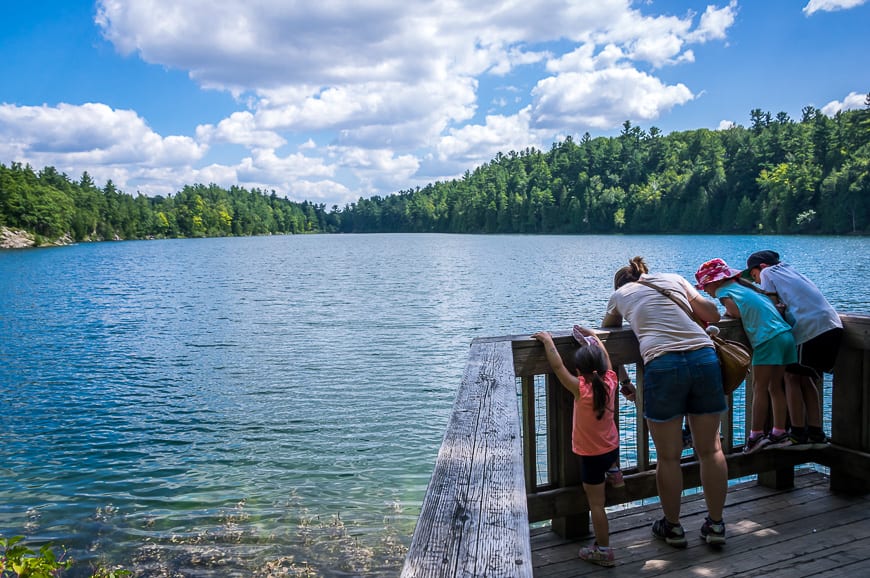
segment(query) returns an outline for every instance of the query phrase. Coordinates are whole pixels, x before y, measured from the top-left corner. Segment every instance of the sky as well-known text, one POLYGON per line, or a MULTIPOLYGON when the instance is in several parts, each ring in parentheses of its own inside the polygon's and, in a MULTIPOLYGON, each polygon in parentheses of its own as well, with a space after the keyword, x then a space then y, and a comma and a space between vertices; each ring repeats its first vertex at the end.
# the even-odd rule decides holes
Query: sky
POLYGON ((456 178, 502 154, 534 147, 545 151, 566 137, 618 135, 625 121, 646 130, 654 126, 665 132, 749 124, 750 111, 782 112, 799 121, 803 107, 813 106, 832 116, 839 110, 861 108, 870 89, 870 53, 865 42, 870 25, 870 0, 728 0, 708 4, 684 0, 500 0, 387 0, 14 0, 5 3, 0 28, 0 164, 27 163, 37 170, 51 165, 75 182, 87 171, 100 188, 110 179, 124 193, 167 196, 190 184, 234 185, 339 208, 367 197, 382 196, 456 178))

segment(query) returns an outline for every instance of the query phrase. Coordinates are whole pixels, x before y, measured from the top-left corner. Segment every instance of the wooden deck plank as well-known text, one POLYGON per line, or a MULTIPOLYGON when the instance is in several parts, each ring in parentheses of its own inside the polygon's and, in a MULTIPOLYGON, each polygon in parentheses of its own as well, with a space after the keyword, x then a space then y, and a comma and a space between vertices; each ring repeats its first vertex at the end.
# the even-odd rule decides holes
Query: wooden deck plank
POLYGON ((616 549, 618 565, 614 568, 601 568, 577 559, 577 549, 592 538, 566 542, 547 530, 535 530, 532 534, 532 554, 535 578, 555 577, 566 578, 585 576, 697 576, 706 578, 720 576, 779 576, 870 575, 870 496, 839 495, 828 491, 829 477, 811 470, 801 470, 796 474, 794 490, 777 490, 763 487, 751 482, 733 486, 729 491, 725 512, 729 540, 724 548, 714 549, 702 542, 698 534, 706 509, 700 494, 683 497, 682 519, 690 545, 686 550, 675 549, 651 537, 650 526, 660 515, 659 504, 652 504, 610 513, 611 543, 616 549))
POLYGON ((531 577, 532 571, 519 416, 510 342, 475 343, 471 347, 468 361, 425 499, 403 570, 402 577, 453 576, 531 577))

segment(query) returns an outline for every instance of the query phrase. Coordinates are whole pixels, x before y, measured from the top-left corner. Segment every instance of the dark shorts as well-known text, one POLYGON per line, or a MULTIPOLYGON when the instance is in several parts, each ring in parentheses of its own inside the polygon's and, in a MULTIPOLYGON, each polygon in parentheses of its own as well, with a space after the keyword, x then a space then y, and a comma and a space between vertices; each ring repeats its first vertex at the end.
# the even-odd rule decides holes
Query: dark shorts
POLYGON ((834 328, 798 345, 798 363, 786 366, 786 371, 799 375, 805 375, 815 378, 820 377, 822 373, 830 373, 833 369, 843 336, 843 328, 834 328))
POLYGON ((619 447, 609 452, 596 456, 579 456, 581 461, 581 478, 583 483, 594 485, 604 483, 605 479, 605 473, 614 463, 618 464, 619 456, 619 447))
POLYGON ((643 376, 644 418, 656 422, 665 422, 686 415, 700 415, 722 413, 727 409, 722 383, 720 366, 715 351, 711 346, 691 351, 667 353, 655 358, 645 366, 643 376))

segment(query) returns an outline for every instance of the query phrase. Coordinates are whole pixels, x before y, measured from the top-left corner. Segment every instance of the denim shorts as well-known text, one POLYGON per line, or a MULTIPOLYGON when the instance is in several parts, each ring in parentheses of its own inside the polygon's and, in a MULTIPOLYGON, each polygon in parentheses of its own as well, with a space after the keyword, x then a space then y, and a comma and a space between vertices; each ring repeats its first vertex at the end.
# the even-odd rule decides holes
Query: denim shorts
POLYGON ((667 353, 655 358, 645 366, 643 375, 644 417, 653 422, 665 422, 686 415, 698 415, 722 413, 727 409, 722 383, 720 367, 715 351, 712 347, 704 347, 697 350, 667 353))

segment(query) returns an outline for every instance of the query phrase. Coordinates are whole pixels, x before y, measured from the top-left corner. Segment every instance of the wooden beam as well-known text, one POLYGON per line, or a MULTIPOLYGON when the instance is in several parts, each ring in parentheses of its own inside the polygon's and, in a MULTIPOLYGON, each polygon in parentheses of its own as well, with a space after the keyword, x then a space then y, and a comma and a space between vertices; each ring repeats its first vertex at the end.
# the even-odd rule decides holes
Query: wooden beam
MULTIPOLYGON (((833 448, 823 449, 795 450, 774 450, 760 451, 749 455, 737 454, 726 455, 729 479, 739 478, 762 472, 781 470, 805 463, 838 463, 845 458, 836 453, 840 450, 833 448)), ((528 496, 528 513, 530 522, 540 522, 558 516, 574 515, 588 510, 588 502, 581 486, 576 486, 540 492, 528 496)), ((617 489, 608 487, 606 505, 616 505, 657 496, 657 492, 654 469, 640 472, 633 468, 624 470, 625 489, 617 489)), ((701 487, 699 462, 686 460, 682 465, 684 488, 701 487)), ((863 456, 868 458, 860 468, 870 468, 870 456, 863 456)))
POLYGON ((531 578, 532 569, 518 406, 510 342, 473 342, 450 422, 446 431, 402 572, 403 578, 481 576, 531 578))

